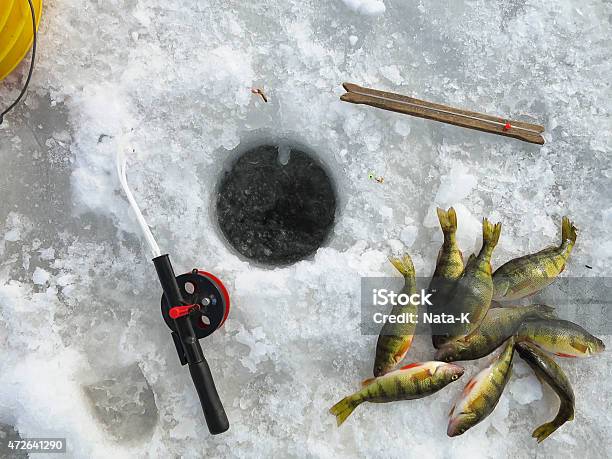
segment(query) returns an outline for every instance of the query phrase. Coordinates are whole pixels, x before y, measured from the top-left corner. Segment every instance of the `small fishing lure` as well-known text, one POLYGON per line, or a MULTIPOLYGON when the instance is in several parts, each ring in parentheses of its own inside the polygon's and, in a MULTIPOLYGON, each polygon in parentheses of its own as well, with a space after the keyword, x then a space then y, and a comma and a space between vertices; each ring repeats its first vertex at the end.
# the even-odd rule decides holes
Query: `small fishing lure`
POLYGON ((374 173, 370 172, 367 177, 371 180, 373 180, 380 184, 384 183, 384 177, 380 176, 376 176, 374 173))
POLYGON ((261 97, 266 104, 268 101, 268 99, 262 89, 258 88, 252 88, 251 91, 253 94, 261 96, 261 97))

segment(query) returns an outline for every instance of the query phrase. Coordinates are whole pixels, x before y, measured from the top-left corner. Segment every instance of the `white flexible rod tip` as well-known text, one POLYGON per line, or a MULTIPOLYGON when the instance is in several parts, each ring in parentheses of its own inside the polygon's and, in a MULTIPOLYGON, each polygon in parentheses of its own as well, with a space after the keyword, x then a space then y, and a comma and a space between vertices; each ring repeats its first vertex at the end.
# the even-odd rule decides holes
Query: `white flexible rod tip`
POLYGON ((161 251, 133 195, 128 185, 126 173, 127 161, 122 147, 120 144, 116 154, 116 167, 120 183, 129 202, 135 214, 147 242, 151 249, 154 258, 155 258, 161 255, 161 251))

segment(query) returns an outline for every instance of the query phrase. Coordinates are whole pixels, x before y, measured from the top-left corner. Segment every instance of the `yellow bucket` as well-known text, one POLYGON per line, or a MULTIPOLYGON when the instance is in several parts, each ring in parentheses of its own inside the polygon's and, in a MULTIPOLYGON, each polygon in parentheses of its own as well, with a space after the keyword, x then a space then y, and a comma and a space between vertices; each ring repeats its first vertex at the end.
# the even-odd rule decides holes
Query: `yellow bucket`
MULTIPOLYGON (((33 40, 32 19, 28 0, 0 0, 0 81, 13 71, 26 55, 32 45, 33 40)), ((40 22, 42 7, 42 0, 32 0, 36 16, 36 22, 37 29, 40 22)))

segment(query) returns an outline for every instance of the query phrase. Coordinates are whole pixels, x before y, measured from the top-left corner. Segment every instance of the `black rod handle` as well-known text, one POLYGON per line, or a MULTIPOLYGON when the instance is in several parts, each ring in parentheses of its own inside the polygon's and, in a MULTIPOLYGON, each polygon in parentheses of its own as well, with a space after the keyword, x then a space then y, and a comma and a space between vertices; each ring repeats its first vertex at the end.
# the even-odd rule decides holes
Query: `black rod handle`
POLYGON ((197 363, 189 365, 189 369, 202 406, 207 425, 210 433, 214 435, 222 433, 229 429, 229 422, 221 401, 218 394, 208 365, 205 359, 197 363))
POLYGON ((154 258, 153 260, 158 276, 160 282, 165 295, 169 303, 170 307, 182 305, 184 301, 178 285, 174 271, 169 258, 168 253, 154 258))
MULTIPOLYGON (((208 428, 210 433, 214 435, 222 433, 229 429, 229 422, 215 386, 213 378, 188 315, 175 320, 177 334, 183 354, 180 361, 188 363, 190 373, 200 400, 208 428)), ((185 304, 183 300, 169 256, 165 254, 153 259, 154 264, 164 293, 171 307, 185 304)))

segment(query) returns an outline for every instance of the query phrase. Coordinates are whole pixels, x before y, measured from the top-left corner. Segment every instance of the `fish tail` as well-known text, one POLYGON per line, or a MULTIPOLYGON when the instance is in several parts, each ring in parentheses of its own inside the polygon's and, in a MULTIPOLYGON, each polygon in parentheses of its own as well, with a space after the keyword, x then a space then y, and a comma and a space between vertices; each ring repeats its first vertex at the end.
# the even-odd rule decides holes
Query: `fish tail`
POLYGON ((352 395, 346 397, 336 404, 328 411, 336 417, 338 427, 339 426, 342 425, 346 419, 350 416, 357 406, 361 404, 363 400, 359 399, 354 399, 356 398, 352 395))
POLYGON ((540 443, 558 429, 559 425, 553 422, 549 422, 540 426, 533 431, 532 437, 536 439, 538 443, 540 443))
POLYGON ((496 246, 499 240, 501 232, 502 227, 501 223, 493 224, 485 217, 483 220, 483 246, 489 248, 489 250, 493 250, 496 246))
POLYGON ((402 274, 404 278, 411 278, 415 276, 415 269, 411 257, 406 253, 402 258, 398 258, 392 257, 388 259, 398 271, 402 274))
POLYGON ((577 229, 570 220, 567 216, 564 216, 562 220, 562 236, 561 245, 566 241, 570 241, 572 245, 575 244, 577 237, 577 229))
POLYGON ((440 208, 436 209, 440 225, 442 230, 444 234, 445 240, 453 238, 457 230, 457 218, 455 210, 452 206, 446 211, 440 208))

